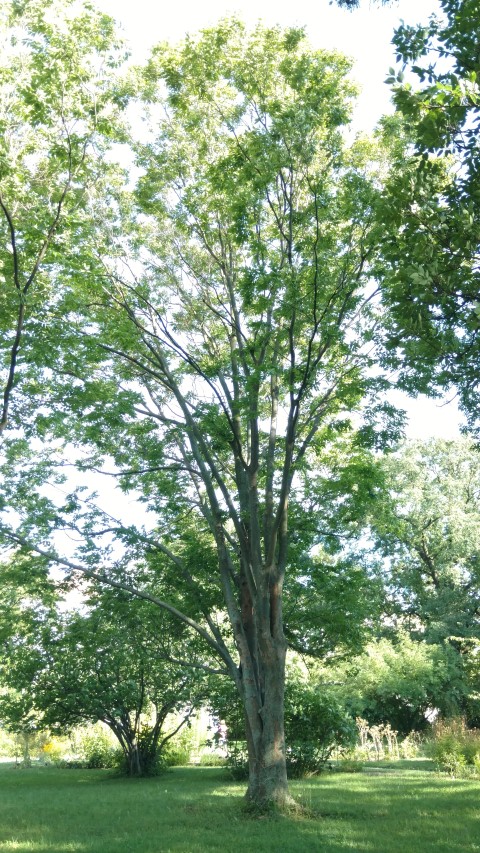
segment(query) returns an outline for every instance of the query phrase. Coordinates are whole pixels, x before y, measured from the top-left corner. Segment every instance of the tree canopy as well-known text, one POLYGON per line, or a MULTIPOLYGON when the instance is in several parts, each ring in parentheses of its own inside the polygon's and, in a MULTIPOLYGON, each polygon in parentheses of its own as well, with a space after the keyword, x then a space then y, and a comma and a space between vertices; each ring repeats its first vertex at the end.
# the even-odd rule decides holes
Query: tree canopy
POLYGON ((480 53, 477 3, 473 0, 441 0, 442 17, 432 16, 428 24, 414 27, 404 24, 396 31, 394 40, 399 60, 408 74, 393 72, 388 79, 393 85, 394 102, 407 127, 415 152, 406 169, 401 159, 387 199, 392 229, 385 243, 384 296, 390 312, 389 363, 401 368, 401 381, 407 389, 456 386, 461 404, 473 428, 478 419, 479 404, 478 365, 480 320, 479 239, 480 162, 479 157, 479 91, 480 53))

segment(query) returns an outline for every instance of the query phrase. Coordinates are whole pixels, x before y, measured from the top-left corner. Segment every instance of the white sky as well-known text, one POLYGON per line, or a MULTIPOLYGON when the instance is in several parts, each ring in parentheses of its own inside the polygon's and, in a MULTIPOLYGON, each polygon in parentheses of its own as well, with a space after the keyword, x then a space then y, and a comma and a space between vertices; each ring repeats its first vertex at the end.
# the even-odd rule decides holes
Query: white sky
MULTIPOLYGON (((368 131, 373 128, 382 114, 391 110, 389 87, 384 83, 389 67, 395 64, 394 50, 391 41, 394 29, 402 19, 409 24, 426 23, 431 13, 438 10, 437 0, 402 0, 387 7, 375 5, 367 0, 362 0, 361 8, 352 12, 339 8, 328 0, 231 0, 219 0, 178 0, 167 4, 153 3, 147 0, 97 0, 97 5, 120 23, 132 51, 132 62, 141 62, 146 58, 151 47, 161 41, 180 41, 184 35, 215 24, 218 19, 230 14, 236 14, 252 26, 259 20, 268 25, 306 26, 308 38, 314 47, 338 50, 355 59, 352 75, 361 88, 354 124, 358 129, 368 131)), ((395 400, 410 412, 408 435, 413 438, 426 438, 430 436, 453 438, 458 436, 459 413, 454 402, 446 404, 422 398, 415 401, 395 394, 395 400)))

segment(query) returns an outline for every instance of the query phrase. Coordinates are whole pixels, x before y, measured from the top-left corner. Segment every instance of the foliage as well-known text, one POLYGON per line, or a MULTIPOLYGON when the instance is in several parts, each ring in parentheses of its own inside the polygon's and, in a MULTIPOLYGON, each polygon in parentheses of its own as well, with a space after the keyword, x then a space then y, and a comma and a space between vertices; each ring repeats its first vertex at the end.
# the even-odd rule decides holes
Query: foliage
MULTIPOLYGON (((54 314, 59 276, 70 276, 85 268, 86 260, 80 249, 80 237, 91 224, 91 203, 110 170, 104 159, 110 135, 118 124, 119 89, 113 85, 114 69, 122 59, 112 20, 99 12, 90 3, 78 4, 70 0, 15 2, 2 1, 0 15, 0 271, 2 282, 0 301, 0 363, 3 397, 0 418, 0 434, 7 428, 12 395, 20 370, 23 384, 38 404, 40 389, 28 365, 27 352, 42 350, 46 355, 44 333, 54 314)), ((28 415, 20 403, 11 425, 27 425, 28 415)))
POLYGON ((191 730, 188 725, 168 741, 162 752, 162 759, 166 766, 184 766, 190 764, 193 751, 195 745, 191 730))
POLYGON ((468 439, 453 442, 440 440, 410 442, 378 461, 384 480, 369 517, 369 529, 376 558, 383 560, 382 571, 386 582, 387 610, 392 621, 410 632, 411 637, 436 645, 438 658, 443 658, 442 667, 450 671, 450 681, 435 698, 431 693, 432 703, 446 714, 464 712, 474 721, 477 714, 478 677, 471 652, 477 645, 479 628, 478 609, 480 585, 479 563, 480 519, 480 458, 476 446, 468 439))
POLYGON ((115 740, 101 724, 96 724, 76 728, 70 733, 69 737, 55 736, 49 738, 42 751, 45 764, 68 769, 119 769, 123 760, 123 753, 115 745, 115 740))
POLYGON ((14 725, 10 728, 7 724, 4 728, 0 728, 0 757, 7 758, 14 758, 17 766, 30 767, 33 761, 43 760, 45 747, 50 739, 49 733, 33 726, 29 727, 25 726, 25 720, 22 720, 22 726, 14 725))
POLYGON ((3 727, 0 727, 0 757, 5 757, 14 753, 12 751, 14 748, 12 735, 7 732, 3 727))
POLYGON ((397 452, 384 457, 380 463, 384 476, 385 487, 369 522, 375 541, 386 560, 385 568, 390 596, 399 613, 403 613, 413 632, 431 642, 442 643, 452 638, 475 636, 478 629, 478 602, 480 586, 479 562, 480 520, 480 458, 477 447, 469 440, 447 441, 437 440, 411 442, 401 446, 397 452))
POLYGON ((337 762, 332 768, 335 772, 350 773, 359 773, 363 771, 364 765, 362 761, 355 758, 346 757, 337 762))
MULTIPOLYGON (((295 663, 288 666, 285 699, 285 726, 287 745, 287 767, 289 778, 300 778, 321 772, 334 751, 338 754, 352 746, 356 738, 356 729, 354 720, 344 709, 331 689, 314 677, 310 677, 295 663)), ((226 762, 234 779, 247 778, 247 752, 242 727, 241 708, 229 684, 216 685, 216 693, 212 696, 214 713, 226 723, 226 762)))
POLYGON ((298 573, 287 576, 285 583, 285 631, 291 650, 321 659, 350 655, 358 652, 372 636, 385 608, 384 567, 374 561, 370 542, 364 540, 364 532, 384 493, 384 476, 374 449, 388 448, 390 441, 395 448, 402 422, 401 413, 395 413, 387 407, 387 411, 370 412, 374 423, 366 424, 359 430, 354 430, 348 421, 338 425, 338 435, 325 443, 322 437, 309 454, 310 469, 303 490, 301 507, 292 506, 292 555, 298 567, 298 573))
POLYGON ((80 760, 84 761, 87 768, 92 769, 110 768, 115 767, 118 761, 114 744, 106 732, 101 730, 98 726, 94 730, 83 733, 78 739, 77 744, 80 760))
POLYGON ((45 575, 45 564, 40 561, 17 556, 0 564, 0 722, 1 727, 13 735, 15 756, 21 754, 25 765, 30 764, 32 755, 38 755, 38 750, 46 736, 46 728, 36 705, 31 685, 41 658, 39 646, 44 636, 44 622, 54 611, 56 596, 53 584, 45 575), (16 679, 17 672, 22 671, 22 678, 16 679))
POLYGON ((411 732, 402 739, 399 745, 400 757, 404 759, 413 759, 422 754, 423 746, 423 737, 417 732, 411 732))
POLYGON ((455 701, 455 667, 440 647, 410 638, 405 632, 393 639, 383 638, 369 643, 362 654, 335 668, 333 672, 340 683, 336 688, 339 697, 351 714, 367 720, 370 725, 388 724, 397 732, 406 736, 413 730, 424 730, 428 724, 426 713, 430 709, 438 707, 448 707, 455 701))
POLYGON ((383 293, 390 312, 389 363, 401 368, 400 382, 408 389, 433 389, 454 384, 458 389, 460 402, 473 428, 478 416, 479 401, 478 366, 480 324, 478 295, 480 291, 479 262, 480 149, 479 142, 480 99, 479 95, 480 53, 477 0, 441 0, 442 17, 432 16, 426 26, 401 25, 394 37, 398 60, 409 73, 391 71, 389 78, 398 112, 404 121, 416 154, 406 162, 400 157, 385 203, 386 237, 384 243, 383 293))
POLYGON ((292 778, 312 775, 321 771, 332 754, 352 746, 356 738, 356 731, 354 721, 345 711, 332 693, 321 684, 307 684, 290 679, 287 683, 286 696, 287 768, 292 778))
POLYGON ((360 743, 359 748, 355 751, 355 755, 359 755, 364 759, 371 759, 378 760, 386 758, 395 760, 400 757, 397 733, 389 724, 371 725, 363 718, 357 717, 356 721, 360 743))
POLYGON ((431 738, 428 744, 428 750, 438 767, 453 776, 461 776, 466 767, 470 767, 480 772, 480 731, 467 728, 464 720, 457 718, 448 720, 440 720, 434 724, 431 738))
MULTIPOLYGON (((2 675, 10 689, 0 700, 0 712, 11 730, 23 730, 40 727, 62 732, 84 722, 102 720, 114 734, 124 755, 124 765, 129 775, 148 775, 156 770, 161 750, 188 719, 195 704, 199 702, 205 689, 195 669, 190 675, 183 666, 173 663, 170 656, 175 653, 184 654, 177 627, 176 635, 149 605, 137 600, 130 602, 124 595, 110 591, 93 597, 83 613, 42 613, 36 608, 30 616, 36 627, 35 639, 18 624, 11 635, 2 675), (175 710, 179 716, 168 728, 167 718, 175 710)), ((111 748, 95 735, 93 744, 79 748, 85 762, 92 766, 111 765, 111 748)), ((29 606, 23 605, 24 621, 28 622, 29 606)), ((193 648, 189 650, 190 663, 194 664, 193 648)))

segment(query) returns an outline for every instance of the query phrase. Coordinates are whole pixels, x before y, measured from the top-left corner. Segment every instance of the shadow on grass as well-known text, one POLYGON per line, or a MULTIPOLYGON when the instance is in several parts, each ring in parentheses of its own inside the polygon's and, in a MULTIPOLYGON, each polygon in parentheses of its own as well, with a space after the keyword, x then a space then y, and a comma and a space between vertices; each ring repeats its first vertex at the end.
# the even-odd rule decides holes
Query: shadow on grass
POLYGON ((17 770, 0 767, 0 853, 186 853, 236 853, 240 845, 245 853, 353 853, 463 853, 480 850, 477 806, 480 784, 469 781, 455 783, 403 763, 396 774, 333 774, 291 784, 293 794, 306 807, 303 815, 250 819, 242 815, 244 784, 230 782, 222 768, 177 768, 153 779, 131 780, 112 776, 106 771, 60 770, 49 768, 17 770))

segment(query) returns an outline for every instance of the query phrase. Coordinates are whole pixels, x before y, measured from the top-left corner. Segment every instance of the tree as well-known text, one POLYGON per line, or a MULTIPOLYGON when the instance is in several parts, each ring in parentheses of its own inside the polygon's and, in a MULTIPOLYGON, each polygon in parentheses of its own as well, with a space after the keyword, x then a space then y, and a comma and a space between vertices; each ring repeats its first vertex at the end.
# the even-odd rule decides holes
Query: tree
POLYGON ((102 721, 109 727, 117 739, 124 755, 127 775, 142 776, 154 773, 162 752, 168 742, 188 721, 195 708, 205 698, 206 681, 198 676, 203 663, 196 663, 193 648, 189 650, 189 668, 171 657, 183 647, 177 636, 179 627, 168 625, 151 606, 142 601, 106 594, 87 615, 76 614, 62 620, 46 649, 46 668, 37 673, 35 688, 36 703, 43 712, 43 721, 50 729, 65 728, 88 721, 102 721), (167 727, 169 715, 176 717, 167 727))
POLYGON ((194 709, 206 697, 207 689, 205 663, 196 656, 190 643, 188 663, 173 656, 186 653, 178 624, 172 625, 147 603, 113 591, 107 591, 83 604, 83 612, 42 611, 25 600, 21 606, 22 619, 10 627, 10 634, 4 645, 0 679, 7 689, 0 699, 0 712, 9 730, 24 734, 44 730, 64 732, 79 724, 101 721, 109 727, 117 739, 124 755, 126 773, 131 776, 142 776, 154 773, 162 751, 168 742, 188 721, 194 709), (166 729, 168 715, 176 717, 166 729))
POLYGON ((120 95, 113 87, 113 70, 121 61, 122 55, 115 40, 112 20, 94 9, 89 3, 79 5, 70 0, 11 0, 2 0, 0 7, 0 233, 1 237, 0 270, 2 285, 0 300, 0 358, 2 397, 0 416, 0 434, 7 428, 11 400, 20 369, 24 388, 30 380, 32 394, 39 393, 28 373, 28 360, 21 358, 22 347, 34 338, 36 346, 41 346, 55 299, 56 279, 61 274, 68 276, 81 267, 80 236, 87 226, 89 205, 110 171, 104 159, 109 135, 116 124, 120 95))
POLYGON ((317 451, 343 430, 345 421, 381 383, 372 375, 370 346, 378 312, 368 282, 377 239, 374 209, 386 156, 364 140, 347 149, 341 131, 348 121, 353 90, 345 78, 350 64, 341 56, 307 48, 302 30, 257 29, 249 35, 238 21, 226 21, 175 48, 158 47, 142 78, 143 96, 156 121, 150 144, 137 146, 141 174, 134 201, 118 194, 107 199, 93 241, 102 264, 95 277, 87 272, 61 283, 48 335, 48 354, 30 349, 38 383, 48 389, 43 410, 31 413, 40 435, 82 446, 79 468, 108 466, 125 490, 137 489, 159 521, 150 533, 121 524, 73 495, 61 506, 30 500, 43 476, 38 467, 22 471, 22 485, 10 464, 4 468, 11 501, 23 520, 10 537, 69 569, 137 593, 181 620, 204 639, 235 683, 244 710, 249 759, 248 798, 258 805, 288 805, 283 710, 286 642, 283 621, 283 589, 286 572, 299 575, 290 553, 289 505, 300 505, 317 451), (80 531, 82 540, 78 558, 62 558, 45 542, 54 528, 80 531), (159 597, 144 570, 145 564, 171 581, 167 595, 159 597), (105 535, 116 535, 125 549, 116 561, 105 546, 105 535), (125 258, 127 238, 133 258, 125 258))
MULTIPOLYGON (((289 777, 311 776, 322 771, 333 751, 353 747, 357 734, 354 719, 339 702, 334 688, 315 672, 315 667, 306 667, 304 661, 294 654, 287 657, 287 672, 285 696, 285 725, 287 749, 287 764, 289 777)), ((209 711, 220 723, 218 729, 222 734, 221 741, 227 753, 227 762, 236 777, 244 778, 246 767, 245 734, 241 704, 231 681, 224 680, 213 683, 209 698, 209 711)))
POLYGON ((428 725, 427 713, 435 709, 448 716, 458 712, 463 690, 461 674, 455 655, 447 652, 440 646, 410 637, 407 632, 399 631, 392 637, 382 637, 367 644, 362 654, 352 658, 334 669, 332 675, 337 680, 336 695, 352 715, 366 719, 371 724, 389 724, 395 731, 407 736, 412 730, 423 731, 428 725))
POLYGON ((480 461, 478 451, 471 440, 464 439, 456 442, 439 440, 411 442, 401 447, 399 451, 380 460, 385 486, 370 516, 370 535, 374 541, 372 551, 382 560, 387 594, 389 622, 407 630, 414 641, 424 641, 436 648, 451 670, 450 687, 443 689, 435 701, 436 706, 470 714, 471 699, 476 689, 468 674, 470 650, 478 641, 480 627, 479 608, 480 461))
POLYGON ((18 736, 21 745, 24 766, 29 766, 31 759, 30 753, 32 742, 42 729, 41 716, 35 704, 31 686, 41 658, 39 650, 44 622, 53 614, 57 596, 54 584, 46 579, 44 560, 24 558, 17 553, 13 558, 0 564, 0 724, 8 731, 18 736), (22 678, 19 682, 15 676, 19 668, 22 672, 22 678))
POLYGON ((386 490, 371 517, 370 523, 376 546, 386 559, 387 584, 398 609, 410 622, 412 629, 431 642, 440 643, 452 637, 477 636, 479 625, 479 605, 480 465, 478 451, 469 439, 454 442, 441 440, 408 443, 397 453, 385 457, 381 462, 385 477, 386 490))
POLYGON ((405 165, 402 154, 385 200, 385 223, 390 222, 384 243, 385 266, 380 269, 385 303, 389 306, 390 326, 388 363, 400 369, 400 380, 409 391, 457 387, 461 405, 473 428, 478 418, 479 404, 478 364, 480 333, 479 223, 480 201, 479 96, 480 50, 477 0, 442 0, 443 19, 433 16, 427 25, 420 27, 402 26, 395 32, 394 43, 398 52, 397 58, 410 73, 406 78, 402 71, 389 77, 398 114, 406 124, 414 153, 405 165))

